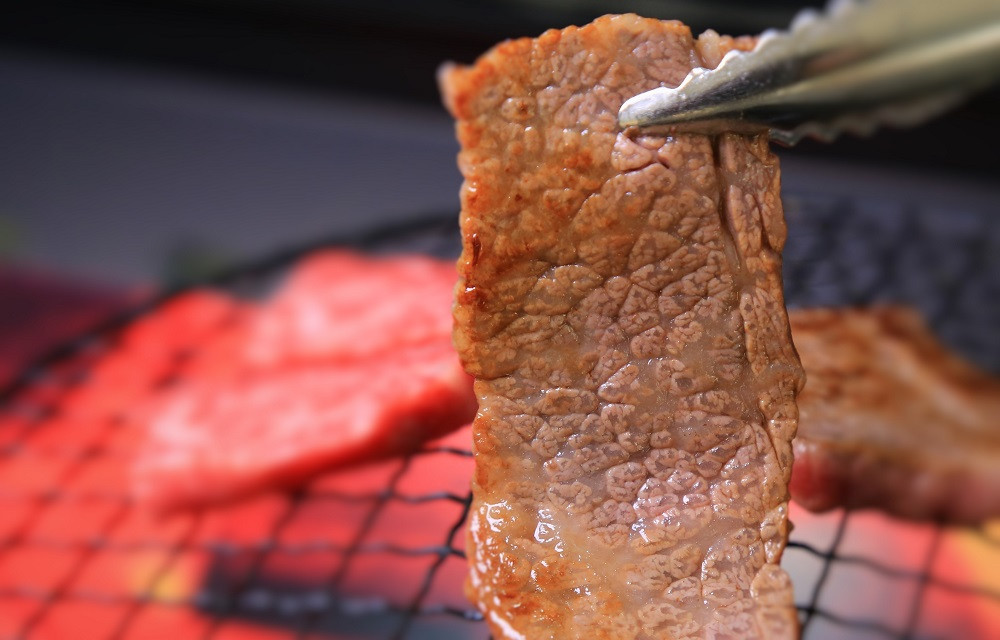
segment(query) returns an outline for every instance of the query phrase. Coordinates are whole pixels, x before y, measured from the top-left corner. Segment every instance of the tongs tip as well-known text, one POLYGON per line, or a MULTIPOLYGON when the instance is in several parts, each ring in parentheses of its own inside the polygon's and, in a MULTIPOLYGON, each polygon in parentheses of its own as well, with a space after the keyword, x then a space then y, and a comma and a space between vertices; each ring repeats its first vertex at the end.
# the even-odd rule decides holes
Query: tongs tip
POLYGON ((825 12, 809 11, 799 14, 787 31, 770 30, 761 35, 752 51, 730 50, 714 69, 694 68, 678 87, 653 89, 626 100, 617 113, 620 127, 671 132, 769 131, 772 139, 792 145, 805 135, 829 141, 844 132, 868 133, 882 126, 914 126, 942 112, 962 98, 1000 78, 1000 5, 994 0, 953 0, 943 5, 933 0, 914 0, 907 10, 893 0, 834 0, 825 12))
POLYGON ((674 117, 682 110, 682 103, 677 98, 676 90, 661 87, 633 96, 624 102, 618 112, 618 123, 621 128, 635 127, 643 127, 653 123, 660 124, 672 124, 674 117))

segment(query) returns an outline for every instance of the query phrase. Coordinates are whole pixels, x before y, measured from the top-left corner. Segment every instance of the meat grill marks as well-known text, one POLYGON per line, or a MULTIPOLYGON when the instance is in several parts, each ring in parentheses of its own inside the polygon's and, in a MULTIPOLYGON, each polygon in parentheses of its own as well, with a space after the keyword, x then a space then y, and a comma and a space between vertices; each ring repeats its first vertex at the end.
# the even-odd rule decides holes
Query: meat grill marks
POLYGON ((1000 514, 1000 382, 966 364, 938 343, 916 312, 899 306, 868 310, 799 310, 790 314, 794 340, 809 378, 799 400, 801 424, 795 443, 796 460, 791 489, 794 500, 811 509, 876 507, 902 517, 947 519, 972 524, 1000 514))
POLYGON ((787 538, 787 491, 801 370, 789 336, 780 280, 780 253, 785 237, 777 163, 763 138, 720 136, 634 137, 616 130, 615 115, 624 98, 662 84, 675 86, 699 60, 720 58, 717 35, 697 44, 680 23, 619 16, 499 45, 470 67, 446 69, 441 76, 446 104, 459 121, 463 250, 459 263, 455 342, 465 368, 475 376, 480 409, 473 430, 476 465, 469 530, 470 593, 498 637, 535 639, 790 638, 797 634, 789 577, 777 566, 787 538))

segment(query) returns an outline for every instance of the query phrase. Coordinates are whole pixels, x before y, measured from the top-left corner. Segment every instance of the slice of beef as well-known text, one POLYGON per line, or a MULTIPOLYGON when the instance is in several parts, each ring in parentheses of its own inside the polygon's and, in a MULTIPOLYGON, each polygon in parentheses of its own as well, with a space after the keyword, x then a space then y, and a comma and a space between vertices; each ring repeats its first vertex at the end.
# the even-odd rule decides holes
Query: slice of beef
POLYGON ((475 376, 480 408, 473 427, 476 466, 469 529, 470 593, 497 637, 537 639, 793 638, 797 627, 790 580, 778 564, 786 543, 788 489, 801 369, 789 335, 780 275, 785 229, 780 202, 778 165, 764 137, 679 135, 668 139, 617 131, 615 114, 625 98, 660 85, 676 86, 694 65, 719 57, 717 35, 698 45, 684 25, 627 15, 503 43, 469 67, 445 69, 441 78, 447 106, 457 119, 461 150, 463 254, 460 259, 455 341, 466 370, 475 376))
POLYGON ((467 422, 476 409, 468 391, 469 385, 450 347, 430 345, 394 351, 377 358, 341 365, 326 363, 251 374, 224 382, 191 383, 178 387, 158 402, 149 423, 150 432, 134 469, 135 492, 144 502, 164 511, 204 506, 242 498, 261 491, 294 488, 321 473, 343 465, 404 453, 467 422))
POLYGON ((457 277, 454 263, 418 255, 390 256, 375 258, 346 250, 317 252, 298 265, 288 279, 251 323, 245 358, 254 367, 280 366, 317 360, 344 361, 368 358, 409 346, 427 343, 449 344, 453 324, 450 311, 457 277))
POLYGON ((807 508, 820 511, 836 507, 876 507, 899 516, 975 522, 1000 515, 1000 382, 959 359, 938 342, 915 311, 898 306, 867 310, 808 310, 791 313, 793 336, 807 374, 807 382, 799 400, 802 424, 794 445, 796 457, 791 490, 794 499, 807 508))
POLYGON ((273 299, 245 315, 243 321, 200 350, 206 355, 186 370, 185 378, 135 413, 133 423, 149 433, 135 465, 134 490, 144 501, 163 510, 202 506, 227 501, 260 491, 294 487, 331 468, 402 453, 471 421, 476 405, 470 378, 462 369, 451 343, 451 303, 456 277, 454 265, 419 256, 374 259, 347 252, 329 252, 315 256, 299 267, 273 299))

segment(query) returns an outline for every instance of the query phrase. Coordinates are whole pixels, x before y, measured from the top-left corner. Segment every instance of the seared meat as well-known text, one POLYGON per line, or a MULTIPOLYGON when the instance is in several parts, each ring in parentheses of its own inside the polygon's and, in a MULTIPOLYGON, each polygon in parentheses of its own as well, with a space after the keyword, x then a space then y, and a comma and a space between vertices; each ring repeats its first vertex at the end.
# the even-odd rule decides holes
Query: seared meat
POLYGON ((694 65, 720 57, 715 33, 699 44, 682 24, 619 16, 498 45, 471 67, 446 69, 441 77, 447 105, 459 122, 463 245, 457 294, 455 342, 466 370, 475 376, 480 409, 474 424, 475 470, 469 530, 470 592, 497 637, 537 639, 793 638, 797 628, 789 579, 777 565, 786 542, 788 485, 802 373, 789 336, 780 277, 780 253, 785 239, 777 163, 764 137, 679 135, 668 139, 618 132, 615 113, 625 98, 658 85, 676 86, 694 65))
POLYGON ((906 518, 940 518, 974 523, 1000 514, 1000 382, 966 364, 938 343, 915 311, 897 306, 870 310, 799 310, 791 314, 794 341, 809 377, 799 400, 801 424, 795 443, 796 460, 791 488, 794 499, 809 509, 876 507, 906 518))

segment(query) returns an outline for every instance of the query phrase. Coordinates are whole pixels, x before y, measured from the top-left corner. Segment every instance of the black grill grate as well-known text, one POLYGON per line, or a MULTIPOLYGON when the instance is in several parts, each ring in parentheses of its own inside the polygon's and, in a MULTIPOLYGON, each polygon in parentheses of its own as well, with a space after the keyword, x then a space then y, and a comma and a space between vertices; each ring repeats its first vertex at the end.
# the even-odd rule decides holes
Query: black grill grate
MULTIPOLYGON (((471 454, 462 443, 431 448, 387 464, 374 488, 325 487, 322 480, 290 495, 271 496, 265 525, 247 539, 205 538, 204 530, 211 514, 193 515, 174 531, 145 538, 121 535, 137 512, 123 486, 103 486, 92 479, 100 465, 120 457, 124 426, 114 419, 98 425, 53 424, 55 402, 86 381, 95 359, 115 348, 118 332, 146 313, 195 285, 210 284, 245 296, 266 292, 287 266, 314 249, 347 244, 375 252, 417 251, 448 258, 458 254, 458 233, 450 213, 360 237, 332 239, 285 251, 203 282, 177 288, 59 348, 25 372, 0 395, 0 410, 7 420, 1 431, 0 474, 19 464, 46 470, 25 486, 0 482, 0 626, 0 637, 51 638, 53 620, 87 620, 86 638, 156 637, 143 631, 155 620, 198 611, 187 637, 237 638, 242 624, 274 633, 272 637, 424 639, 486 638, 481 615, 459 599, 440 595, 455 592, 464 561, 462 530, 470 499, 464 486, 428 485, 427 459, 437 466, 470 463, 471 454), (402 598, 390 596, 394 575, 384 575, 386 593, 352 594, 351 579, 373 559, 416 566, 414 587, 402 598), (154 559, 126 591, 79 586, 100 561, 143 554, 154 559), (434 527, 426 544, 410 546, 407 530, 396 540, 375 534, 383 518, 394 509, 407 509, 414 524, 428 516, 434 527), (297 542, 287 537, 305 512, 328 505, 341 533, 297 542), (170 587, 178 568, 194 555, 206 559, 196 590, 177 596, 170 587), (79 533, 45 538, 37 532, 56 509, 80 513, 79 533), (277 558, 326 558, 307 579, 269 566, 277 558), (28 556, 44 558, 54 575, 17 577, 16 564, 28 556), (40 449, 32 443, 56 427, 66 431, 61 445, 40 449), (415 479, 422 490, 410 491, 415 479)), ((1000 262, 1000 228, 990 212, 959 212, 793 195, 786 199, 789 239, 785 259, 787 300, 792 307, 897 301, 918 306, 944 341, 987 369, 1000 373, 1000 262)), ((1000 568, 1000 539, 987 531, 891 522, 890 530, 904 536, 911 528, 927 540, 914 565, 903 566, 845 548, 852 528, 864 516, 840 512, 819 519, 820 542, 807 531, 793 533, 784 564, 795 573, 796 565, 812 563, 819 568, 796 585, 804 638, 860 637, 913 639, 940 636, 924 627, 934 608, 929 595, 936 590, 993 608, 993 621, 1000 620, 1000 590, 973 580, 959 581, 939 575, 936 568, 943 544, 954 538, 970 537, 992 551, 993 574, 1000 568), (893 620, 845 614, 838 606, 838 570, 861 569, 868 580, 878 576, 896 584, 905 610, 893 620)))

